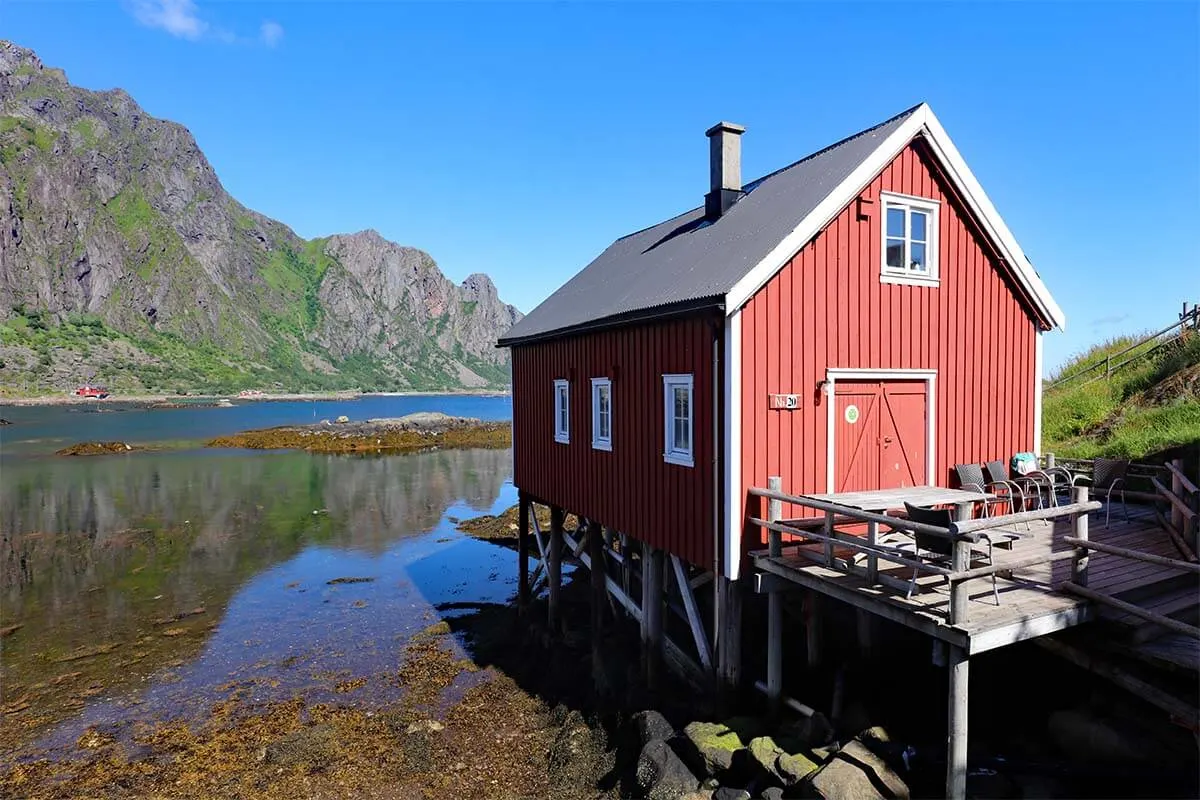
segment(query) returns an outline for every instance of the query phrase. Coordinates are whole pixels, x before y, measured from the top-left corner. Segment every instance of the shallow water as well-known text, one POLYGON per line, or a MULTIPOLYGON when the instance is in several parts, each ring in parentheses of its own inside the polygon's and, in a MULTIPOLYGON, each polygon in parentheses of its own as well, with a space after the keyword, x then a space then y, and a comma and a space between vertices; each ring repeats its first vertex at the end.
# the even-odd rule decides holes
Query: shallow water
MULTIPOLYGON (((401 691, 393 676, 410 635, 438 620, 440 603, 506 602, 516 591, 513 553, 457 533, 454 519, 501 511, 515 502, 510 450, 452 450, 406 455, 360 457, 281 452, 182 450, 80 458, 41 455, 27 440, 23 456, 6 458, 0 468, 0 626, 20 625, 0 649, 0 731, 0 752, 71 745, 91 724, 119 730, 137 722, 200 715, 231 692, 251 704, 296 696, 348 700, 362 704, 386 702, 401 691), (366 683, 334 688, 349 676, 366 677, 366 683), (361 582, 329 583, 339 578, 370 578, 361 582)), ((116 412, 127 431, 161 432, 160 418, 215 410, 116 412)), ((503 418, 511 407, 506 398, 466 398, 477 404, 472 416, 503 418)), ((40 427, 79 435, 69 410, 38 414, 40 427)), ((259 403, 282 414, 256 424, 285 423, 289 404, 259 403)), ((353 414, 357 418, 408 413, 394 407, 353 414)), ((434 409, 467 413, 453 401, 434 409)))
POLYGON ((353 420, 398 416, 421 411, 439 411, 447 414, 491 420, 512 419, 511 398, 456 395, 432 395, 428 396, 369 396, 348 400, 296 401, 233 401, 230 407, 203 406, 156 410, 112 400, 62 406, 0 406, 0 417, 13 422, 11 426, 0 426, 0 458, 49 452, 84 441, 123 441, 131 443, 197 441, 250 429, 289 424, 312 423, 344 415, 353 420))

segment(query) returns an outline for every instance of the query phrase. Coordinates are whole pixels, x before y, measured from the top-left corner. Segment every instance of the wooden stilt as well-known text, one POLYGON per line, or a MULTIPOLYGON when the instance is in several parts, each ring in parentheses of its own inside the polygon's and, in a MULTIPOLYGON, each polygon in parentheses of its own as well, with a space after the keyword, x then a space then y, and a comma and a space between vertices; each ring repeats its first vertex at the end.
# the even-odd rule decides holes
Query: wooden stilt
POLYGON ((591 594, 591 625, 593 676, 596 680, 601 680, 604 674, 603 653, 604 608, 608 601, 606 582, 603 529, 599 523, 589 522, 588 543, 590 560, 591 594))
MULTIPOLYGON (((967 581, 960 581, 951 584, 950 597, 949 620, 951 624, 965 623, 969 598, 967 581)), ((970 542, 963 540, 957 540, 952 543, 952 567, 954 571, 960 572, 970 568, 971 548, 970 542)), ((965 521, 971 519, 974 503, 960 503, 955 505, 954 516, 955 521, 965 521)))
POLYGON ((865 609, 856 609, 857 637, 860 654, 863 659, 870 660, 873 656, 876 623, 875 616, 865 609))
POLYGON ((562 507, 552 506, 548 548, 549 593, 548 604, 548 626, 552 633, 559 633, 561 621, 560 609, 561 587, 561 573, 564 513, 562 507))
POLYGON ((622 590, 627 597, 631 596, 631 584, 632 580, 633 566, 629 545, 629 537, 624 533, 620 533, 619 538, 621 561, 620 565, 622 590))
POLYGON ((719 590, 717 594, 720 604, 719 623, 720 627, 719 642, 719 677, 724 691, 734 693, 740 688, 742 677, 741 673, 742 663, 741 653, 742 635, 742 587, 740 582, 717 576, 719 590))
POLYGON ((815 591, 808 591, 806 599, 805 609, 806 627, 806 645, 808 666, 811 670, 819 667, 823 660, 822 611, 821 594, 815 591))
POLYGON ((520 614, 524 614, 530 602, 529 551, 529 527, 530 505, 529 498, 523 493, 519 493, 518 535, 518 609, 520 614))
POLYGON ((663 551, 643 543, 642 548, 642 649, 644 678, 648 687, 652 689, 656 687, 661 670, 664 600, 662 589, 663 585, 664 565, 663 551))
POLYGON ((963 800, 966 796, 968 726, 968 711, 969 663, 966 651, 959 646, 949 646, 948 658, 949 685, 946 793, 947 800, 963 800))
MULTIPOLYGON (((778 712, 782 693, 782 659, 783 595, 775 590, 768 595, 767 670, 767 692, 768 700, 772 713, 778 712)), ((768 534, 769 553, 773 557, 781 556, 782 542, 781 533, 771 530, 768 534)), ((771 498, 768 502, 767 517, 768 521, 777 521, 782 518, 782 503, 771 498)), ((768 488, 777 492, 782 492, 782 477, 773 476, 768 478, 768 488)))

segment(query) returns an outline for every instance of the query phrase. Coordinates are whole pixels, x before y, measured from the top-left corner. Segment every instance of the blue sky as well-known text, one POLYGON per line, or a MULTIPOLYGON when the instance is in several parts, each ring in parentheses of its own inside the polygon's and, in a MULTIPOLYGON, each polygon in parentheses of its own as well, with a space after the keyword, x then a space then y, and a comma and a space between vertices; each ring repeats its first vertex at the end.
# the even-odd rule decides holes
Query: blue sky
POLYGON ((47 64, 64 68, 74 83, 91 88, 124 87, 151 113, 189 126, 231 194, 309 237, 372 227, 394 240, 427 249, 455 281, 476 270, 491 273, 505 299, 528 311, 617 237, 699 204, 707 187, 707 126, 722 118, 744 123, 744 176, 750 180, 923 100, 929 102, 1069 317, 1068 331, 1046 338, 1047 368, 1099 338, 1167 324, 1185 300, 1200 301, 1200 8, 1196 3, 744 4, 257 3, 174 0, 74 3, 0 1, 0 35, 35 49, 47 64))

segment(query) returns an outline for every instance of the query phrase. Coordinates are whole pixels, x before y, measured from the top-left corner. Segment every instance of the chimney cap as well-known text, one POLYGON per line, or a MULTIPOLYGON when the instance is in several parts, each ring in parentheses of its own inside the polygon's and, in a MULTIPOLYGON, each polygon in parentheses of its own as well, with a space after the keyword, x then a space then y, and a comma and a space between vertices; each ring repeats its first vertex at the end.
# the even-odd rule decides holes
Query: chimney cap
POLYGON ((710 137, 726 132, 740 135, 744 133, 746 128, 739 124, 726 121, 721 121, 714 125, 706 131, 705 135, 710 137))

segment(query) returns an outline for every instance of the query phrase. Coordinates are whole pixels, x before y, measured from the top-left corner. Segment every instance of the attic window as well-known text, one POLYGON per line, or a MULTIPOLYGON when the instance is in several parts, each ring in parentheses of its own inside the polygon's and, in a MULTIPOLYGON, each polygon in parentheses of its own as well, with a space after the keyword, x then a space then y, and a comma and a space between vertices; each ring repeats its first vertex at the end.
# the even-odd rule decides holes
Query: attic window
POLYGON ((935 200, 881 192, 882 223, 881 228, 881 280, 885 283, 894 283, 937 286, 939 281, 937 257, 939 203, 935 200))

